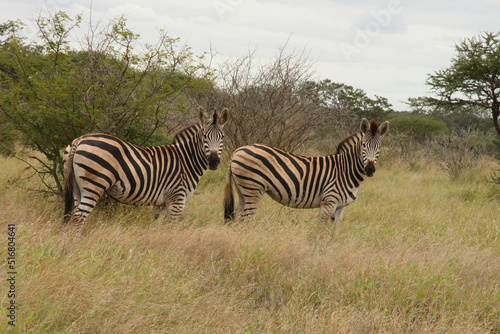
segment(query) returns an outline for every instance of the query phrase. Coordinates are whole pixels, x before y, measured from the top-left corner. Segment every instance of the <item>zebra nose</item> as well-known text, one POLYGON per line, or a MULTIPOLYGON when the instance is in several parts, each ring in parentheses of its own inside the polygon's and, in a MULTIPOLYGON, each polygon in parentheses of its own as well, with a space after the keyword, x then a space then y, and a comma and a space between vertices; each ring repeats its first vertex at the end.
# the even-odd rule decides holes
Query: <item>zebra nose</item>
POLYGON ((376 169, 375 167, 375 163, 371 160, 370 159, 365 167, 365 173, 368 177, 372 177, 374 174, 376 169))
POLYGON ((220 163, 220 159, 216 151, 211 151, 208 158, 208 166, 210 170, 216 170, 218 167, 220 163))

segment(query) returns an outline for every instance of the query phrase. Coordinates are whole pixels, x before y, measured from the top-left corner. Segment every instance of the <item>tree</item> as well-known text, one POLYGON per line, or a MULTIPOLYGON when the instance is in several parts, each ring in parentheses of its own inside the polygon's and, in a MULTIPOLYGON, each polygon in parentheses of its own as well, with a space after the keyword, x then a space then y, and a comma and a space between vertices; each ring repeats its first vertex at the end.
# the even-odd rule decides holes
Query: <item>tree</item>
POLYGON ((81 15, 71 19, 65 12, 58 12, 45 17, 39 17, 36 21, 40 43, 28 43, 18 35, 23 26, 17 22, 8 22, 0 26, 0 32, 4 38, 0 47, 0 85, 2 92, 0 99, 0 124, 9 124, 18 135, 20 144, 37 153, 24 160, 33 169, 52 193, 62 193, 61 183, 63 171, 61 151, 75 138, 87 132, 100 132, 111 133, 137 144, 157 144, 163 137, 157 130, 163 127, 170 112, 184 111, 187 97, 184 90, 203 81, 203 76, 207 73, 199 58, 194 56, 188 47, 177 47, 178 39, 172 38, 161 31, 156 45, 147 45, 138 50, 140 36, 129 30, 123 17, 116 18, 107 25, 100 24, 89 27, 89 35, 80 41, 81 49, 76 51, 70 43, 72 33, 81 23, 81 15))
POLYGON ((316 105, 328 111, 331 115, 332 122, 325 124, 323 128, 330 132, 335 128, 340 129, 341 135, 349 134, 358 124, 362 118, 373 119, 380 121, 385 120, 390 113, 393 112, 392 107, 386 98, 376 95, 374 99, 368 97, 364 91, 345 84, 332 82, 329 78, 318 82, 308 81, 305 85, 308 97, 316 105))
POLYGON ((315 98, 315 102, 328 109, 353 113, 360 119, 365 118, 382 120, 386 118, 389 113, 393 111, 391 105, 385 97, 377 96, 373 99, 369 98, 364 91, 345 84, 332 82, 329 78, 318 82, 307 82, 307 88, 315 98))
POLYGON ((456 50, 456 56, 452 58, 450 67, 437 71, 433 74, 429 75, 427 82, 438 95, 440 105, 448 108, 452 108, 464 106, 477 107, 490 110, 496 132, 500 137, 500 127, 498 119, 500 115, 500 42, 499 33, 485 32, 476 37, 464 40, 455 46, 456 50))
POLYGON ((305 53, 287 53, 284 46, 278 52, 276 58, 265 63, 256 64, 252 53, 246 56, 235 60, 231 59, 222 64, 218 70, 218 85, 211 93, 207 95, 208 105, 223 105, 231 109, 231 120, 225 129, 226 137, 225 145, 229 152, 243 145, 259 143, 272 145, 288 151, 293 151, 316 137, 316 129, 324 122, 325 112, 316 106, 305 96, 304 83, 311 79, 311 64, 307 60, 305 53))

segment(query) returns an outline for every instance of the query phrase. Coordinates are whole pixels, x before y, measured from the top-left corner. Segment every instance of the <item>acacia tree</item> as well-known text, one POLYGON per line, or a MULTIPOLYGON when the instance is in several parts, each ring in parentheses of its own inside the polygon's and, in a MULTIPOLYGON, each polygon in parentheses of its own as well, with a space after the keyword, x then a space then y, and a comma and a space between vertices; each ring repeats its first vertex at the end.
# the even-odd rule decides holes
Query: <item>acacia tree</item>
POLYGON ((485 32, 476 37, 466 39, 455 45, 456 51, 456 56, 452 58, 450 67, 436 71, 434 74, 429 75, 427 82, 437 94, 439 98, 438 105, 450 108, 454 108, 458 106, 469 106, 482 108, 490 110, 496 132, 500 137, 500 127, 498 119, 500 115, 500 42, 499 33, 485 32))
POLYGON ((177 47, 178 40, 170 37, 160 30, 157 44, 144 46, 139 49, 139 36, 128 29, 125 17, 116 18, 106 25, 102 23, 89 27, 89 34, 80 40, 81 50, 75 50, 70 43, 73 31, 81 25, 81 15, 71 19, 64 11, 45 17, 39 17, 36 21, 40 43, 28 42, 18 35, 23 26, 20 22, 7 22, 1 26, 4 39, 0 47, 0 84, 2 88, 0 99, 0 123, 9 124, 18 136, 21 145, 37 153, 24 160, 37 174, 52 193, 62 193, 61 183, 63 171, 61 151, 75 138, 85 133, 95 131, 115 134, 137 144, 156 144, 163 136, 156 130, 163 126, 169 113, 184 109, 188 98, 184 93, 187 87, 196 86, 207 72, 198 57, 194 56, 186 46, 177 47))

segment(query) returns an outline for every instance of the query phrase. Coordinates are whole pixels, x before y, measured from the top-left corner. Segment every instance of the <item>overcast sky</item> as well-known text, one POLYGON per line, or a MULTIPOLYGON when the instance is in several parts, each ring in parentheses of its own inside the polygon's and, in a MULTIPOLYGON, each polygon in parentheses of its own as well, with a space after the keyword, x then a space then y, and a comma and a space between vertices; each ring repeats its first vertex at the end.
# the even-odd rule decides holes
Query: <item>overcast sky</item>
POLYGON ((242 57, 255 50, 255 58, 273 58, 286 43, 289 51, 306 49, 310 53, 309 58, 314 64, 315 75, 318 80, 326 78, 364 90, 371 97, 377 95, 386 97, 396 110, 403 110, 407 107, 402 103, 410 97, 430 95, 429 88, 425 83, 428 74, 448 66, 455 53, 454 45, 461 40, 475 36, 484 31, 500 32, 500 0, 370 0, 352 1, 342 0, 146 0, 0 0, 0 22, 21 18, 27 24, 29 33, 31 21, 46 7, 52 11, 63 10, 72 16, 82 12, 87 19, 91 7, 93 20, 100 19, 106 21, 122 14, 128 19, 128 26, 132 31, 141 34, 141 42, 153 44, 158 38, 157 28, 164 28, 171 37, 178 37, 196 53, 201 53, 214 48, 221 57, 242 57))

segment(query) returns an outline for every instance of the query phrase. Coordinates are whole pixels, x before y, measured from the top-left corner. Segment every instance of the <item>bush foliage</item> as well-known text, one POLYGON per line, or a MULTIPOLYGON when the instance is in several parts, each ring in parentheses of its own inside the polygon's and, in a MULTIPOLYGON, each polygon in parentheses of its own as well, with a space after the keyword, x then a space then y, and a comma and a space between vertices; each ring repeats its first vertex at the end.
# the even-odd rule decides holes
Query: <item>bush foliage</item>
MULTIPOLYGON (((81 16, 71 18, 62 11, 50 16, 37 18, 41 43, 28 43, 18 35, 24 26, 19 22, 6 22, 0 31, 5 38, 0 47, 0 84, 3 88, 0 100, 0 121, 10 124, 8 128, 2 125, 10 133, 16 132, 22 146, 42 155, 32 155, 36 162, 28 163, 42 178, 50 191, 60 193, 62 189, 61 182, 63 172, 61 151, 76 137, 89 132, 111 133, 137 144, 154 144, 166 141, 164 135, 157 130, 164 126, 170 113, 185 112, 189 89, 202 89, 206 82, 206 69, 201 63, 201 59, 193 55, 188 47, 177 47, 178 39, 172 38, 161 31, 156 45, 147 45, 138 51, 139 36, 128 29, 124 17, 116 18, 99 30, 91 26, 91 32, 81 50, 75 50, 69 43, 72 31, 81 25, 81 16)), ((12 146, 4 145, 4 150, 11 150, 12 146)))
POLYGON ((434 136, 443 134, 449 132, 447 125, 442 121, 434 119, 428 117, 412 115, 407 115, 391 119, 390 124, 391 128, 391 132, 402 133, 409 135, 420 141, 432 138, 434 136))

